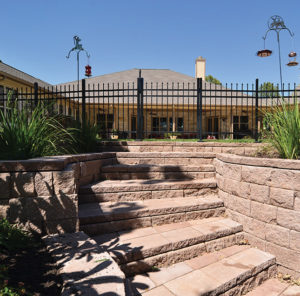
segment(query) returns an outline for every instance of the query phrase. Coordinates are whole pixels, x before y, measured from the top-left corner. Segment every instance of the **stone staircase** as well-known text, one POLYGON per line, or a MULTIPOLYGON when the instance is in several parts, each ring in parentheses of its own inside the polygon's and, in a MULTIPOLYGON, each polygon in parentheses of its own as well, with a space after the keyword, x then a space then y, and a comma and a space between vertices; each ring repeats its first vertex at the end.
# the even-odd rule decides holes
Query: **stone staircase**
POLYGON ((223 201, 218 198, 213 163, 215 153, 153 152, 117 152, 117 162, 101 168, 101 180, 92 184, 81 186, 79 193, 79 211, 80 229, 88 234, 114 258, 127 277, 127 295, 241 295, 251 290, 276 273, 275 257, 260 250, 240 245, 244 243, 242 225, 226 217, 223 201))

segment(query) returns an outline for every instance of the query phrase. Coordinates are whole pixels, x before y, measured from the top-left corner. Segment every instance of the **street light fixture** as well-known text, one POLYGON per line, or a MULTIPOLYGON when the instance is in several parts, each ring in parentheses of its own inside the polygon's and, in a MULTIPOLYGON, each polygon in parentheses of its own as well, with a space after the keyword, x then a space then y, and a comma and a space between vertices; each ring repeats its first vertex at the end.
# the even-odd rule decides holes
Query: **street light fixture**
MULTIPOLYGON (((265 41, 269 32, 271 31, 275 31, 277 35, 277 39, 279 54, 279 58, 280 78, 281 87, 283 90, 282 76, 281 59, 280 40, 279 35, 282 30, 287 30, 292 38, 294 37, 294 33, 291 32, 289 28, 286 27, 283 20, 280 16, 276 15, 275 15, 271 17, 270 18, 268 22, 268 29, 264 37, 262 37, 264 41, 264 49, 257 52, 257 56, 262 57, 267 57, 271 55, 272 51, 268 49, 265 48, 265 41)), ((296 60, 296 56, 297 56, 296 52, 292 51, 289 55, 290 59, 294 58, 286 65, 289 66, 295 66, 299 64, 296 60)))

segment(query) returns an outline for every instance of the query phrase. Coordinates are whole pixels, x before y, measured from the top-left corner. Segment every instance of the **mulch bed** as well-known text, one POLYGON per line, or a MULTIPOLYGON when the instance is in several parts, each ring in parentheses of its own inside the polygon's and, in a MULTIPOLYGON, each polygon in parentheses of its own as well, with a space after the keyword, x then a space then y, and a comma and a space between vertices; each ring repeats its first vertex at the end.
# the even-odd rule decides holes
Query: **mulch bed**
POLYGON ((56 267, 52 258, 39 238, 38 243, 33 247, 29 249, 18 252, 15 254, 6 254, 0 250, 0 264, 8 268, 7 273, 9 278, 8 280, 9 286, 17 287, 24 282, 24 287, 26 291, 25 295, 46 296, 52 296, 61 295, 61 281, 56 267))

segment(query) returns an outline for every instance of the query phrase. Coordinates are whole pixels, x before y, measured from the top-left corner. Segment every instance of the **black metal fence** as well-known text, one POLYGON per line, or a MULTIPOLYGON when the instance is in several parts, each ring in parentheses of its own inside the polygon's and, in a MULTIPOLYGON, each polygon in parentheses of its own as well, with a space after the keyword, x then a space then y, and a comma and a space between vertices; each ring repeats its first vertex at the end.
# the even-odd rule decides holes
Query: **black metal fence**
POLYGON ((100 138, 118 137, 120 139, 126 139, 163 138, 173 136, 184 139, 191 138, 197 138, 201 140, 205 138, 231 138, 238 139, 246 137, 258 140, 259 134, 263 126, 263 120, 264 114, 283 102, 294 104, 295 100, 299 101, 299 91, 297 92, 296 85, 289 84, 281 89, 277 86, 272 86, 267 89, 256 80, 255 84, 233 84, 217 85, 206 82, 199 78, 190 83, 160 83, 144 82, 144 78, 138 77, 136 83, 86 84, 86 80, 82 80, 77 83, 44 89, 40 88, 36 82, 32 89, 0 89, 0 108, 8 111, 8 91, 12 92, 12 99, 16 101, 20 109, 26 107, 32 112, 40 100, 49 105, 52 112, 59 113, 80 123, 87 123, 97 126, 100 138))

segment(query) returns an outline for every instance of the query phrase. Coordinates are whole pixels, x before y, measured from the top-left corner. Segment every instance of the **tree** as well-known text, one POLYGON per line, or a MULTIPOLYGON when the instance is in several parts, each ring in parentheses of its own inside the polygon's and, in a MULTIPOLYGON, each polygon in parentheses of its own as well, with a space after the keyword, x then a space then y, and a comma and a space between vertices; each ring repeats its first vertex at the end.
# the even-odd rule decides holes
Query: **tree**
POLYGON ((278 98, 279 96, 279 90, 278 86, 273 84, 274 83, 268 82, 264 82, 259 88, 259 97, 272 98, 278 98))
POLYGON ((209 75, 205 77, 205 81, 209 83, 212 83, 217 85, 221 85, 221 82, 217 79, 211 75, 209 75))

